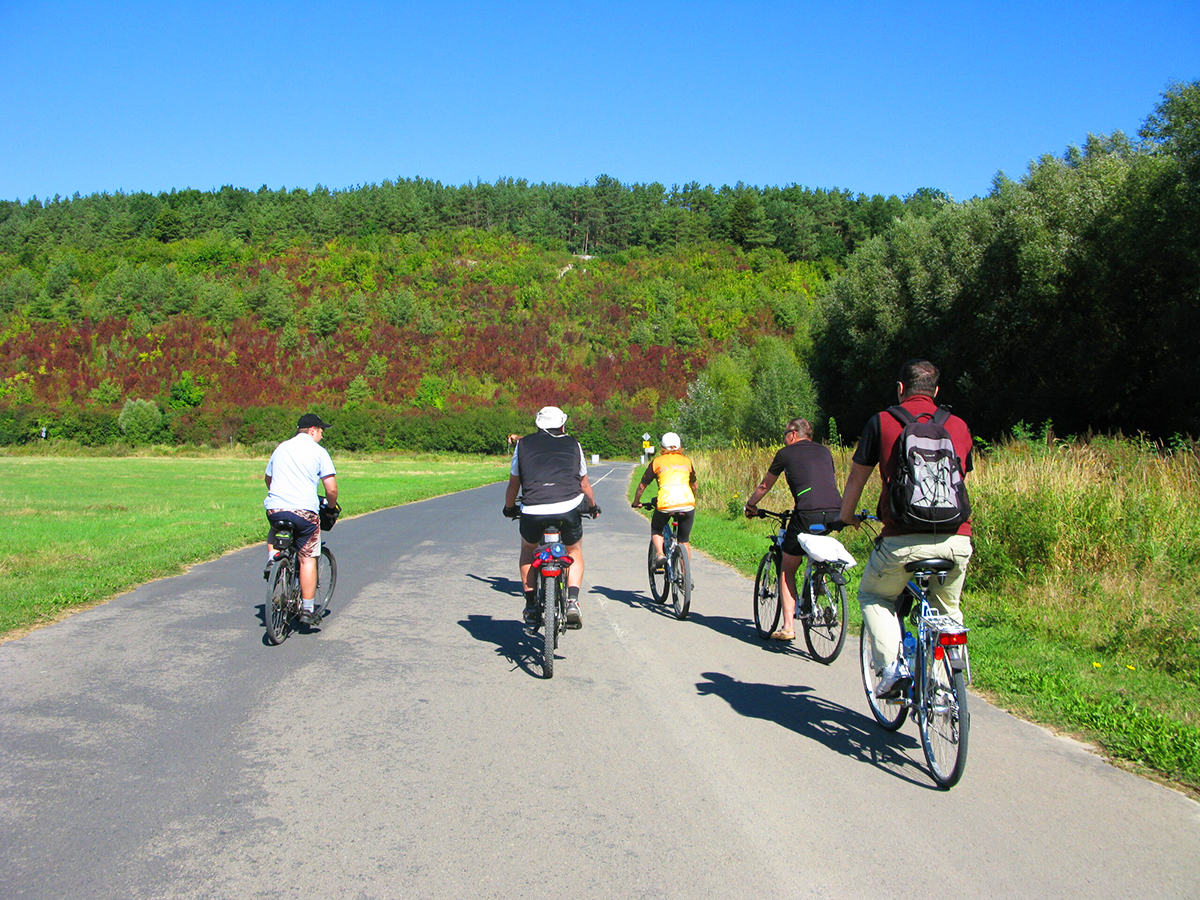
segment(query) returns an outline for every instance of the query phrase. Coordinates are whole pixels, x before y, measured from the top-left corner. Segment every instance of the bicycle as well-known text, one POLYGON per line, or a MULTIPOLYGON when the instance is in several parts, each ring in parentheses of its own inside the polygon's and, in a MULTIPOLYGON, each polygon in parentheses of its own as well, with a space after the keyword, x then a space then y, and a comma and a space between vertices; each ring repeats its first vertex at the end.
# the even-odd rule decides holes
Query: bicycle
MULTIPOLYGON (((693 586, 690 571, 690 559, 687 550, 678 542, 673 524, 677 525, 682 512, 668 513, 669 518, 662 528, 664 564, 657 570, 655 564, 657 555, 652 539, 649 545, 647 563, 651 593, 655 602, 666 603, 668 590, 677 620, 684 620, 688 617, 693 586)), ((644 502, 639 505, 645 509, 653 511, 657 506, 652 502, 644 502)))
MULTIPOLYGON (((542 633, 543 678, 553 678, 555 651, 558 647, 561 635, 568 629, 566 613, 567 589, 567 573, 574 561, 567 553, 558 524, 551 522, 544 528, 542 543, 535 549, 531 565, 538 575, 535 590, 535 602, 540 614, 541 621, 532 626, 535 632, 540 626, 542 633)), ((597 506, 583 513, 593 519, 600 513, 597 506)), ((510 515, 513 521, 518 521, 520 516, 520 512, 510 515)), ((517 510, 521 503, 518 497, 517 510)))
POLYGON ((294 526, 285 522, 272 522, 268 539, 276 552, 269 564, 266 575, 267 587, 264 617, 268 642, 278 646, 292 633, 298 620, 311 625, 320 623, 326 612, 336 586, 337 572, 336 558, 328 546, 323 543, 317 562, 317 583, 313 612, 303 619, 299 572, 300 562, 299 549, 296 545, 294 526))
MULTIPOLYGON (((905 659, 905 680, 898 697, 878 698, 875 689, 882 677, 875 669, 869 636, 864 626, 860 638, 860 657, 863 684, 873 716, 882 727, 891 732, 899 729, 911 711, 918 725, 923 752, 933 780, 942 789, 953 787, 962 777, 966 763, 970 725, 966 686, 971 681, 967 647, 967 628, 930 606, 929 580, 936 576, 943 584, 947 573, 957 565, 952 559, 930 558, 911 562, 904 567, 912 575, 898 601, 896 614, 902 630, 901 651, 905 659)), ((865 520, 879 521, 875 516, 860 515, 865 520)))
MULTIPOLYGON (((845 586, 845 572, 855 561, 836 540, 831 538, 841 553, 825 553, 805 547, 805 567, 796 618, 800 621, 806 645, 811 656, 819 662, 830 664, 837 658, 844 646, 847 615, 847 594, 845 586)), ((782 614, 782 596, 781 592, 783 541, 794 511, 778 512, 758 509, 757 517, 777 519, 780 525, 760 563, 756 574, 754 614, 756 631, 761 638, 768 639, 775 632, 782 614)))

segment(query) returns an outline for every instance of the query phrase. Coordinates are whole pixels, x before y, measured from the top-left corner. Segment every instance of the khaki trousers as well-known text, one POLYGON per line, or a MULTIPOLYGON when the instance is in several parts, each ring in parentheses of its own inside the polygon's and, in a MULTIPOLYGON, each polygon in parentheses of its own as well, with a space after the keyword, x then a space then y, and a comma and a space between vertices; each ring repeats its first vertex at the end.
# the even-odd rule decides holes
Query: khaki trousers
POLYGON ((967 566, 973 550, 970 537, 963 535, 940 536, 924 534, 912 534, 882 538, 870 554, 858 592, 864 626, 869 636, 876 672, 898 657, 901 640, 901 627, 896 615, 896 601, 910 577, 904 566, 910 562, 933 558, 952 559, 957 565, 946 574, 944 585, 935 577, 930 580, 931 605, 961 623, 963 619, 959 606, 967 566))

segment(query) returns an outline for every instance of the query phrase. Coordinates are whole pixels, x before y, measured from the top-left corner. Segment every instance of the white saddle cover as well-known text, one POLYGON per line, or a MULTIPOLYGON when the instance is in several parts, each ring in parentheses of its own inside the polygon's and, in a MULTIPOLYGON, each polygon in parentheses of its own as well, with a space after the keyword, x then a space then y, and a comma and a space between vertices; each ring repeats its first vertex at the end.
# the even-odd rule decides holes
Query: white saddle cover
POLYGON ((856 566, 856 560, 836 538, 826 535, 805 534, 798 534, 798 541, 808 557, 817 562, 838 563, 843 563, 847 566, 856 566))

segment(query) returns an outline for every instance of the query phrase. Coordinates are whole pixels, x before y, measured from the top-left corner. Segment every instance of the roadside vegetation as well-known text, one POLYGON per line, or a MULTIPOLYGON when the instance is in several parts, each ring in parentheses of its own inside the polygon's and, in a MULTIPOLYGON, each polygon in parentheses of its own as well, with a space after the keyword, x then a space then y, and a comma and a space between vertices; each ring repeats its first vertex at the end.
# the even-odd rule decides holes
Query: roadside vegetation
MULTIPOLYGON (((4 455, 5 489, 0 496, 0 515, 6 523, 6 539, 0 551, 0 638, 7 633, 52 621, 68 612, 104 600, 154 578, 177 574, 188 566, 265 539, 263 470, 267 456, 213 451, 167 454, 159 447, 150 455, 65 457, 4 455)), ((502 480, 508 475, 505 461, 498 458, 419 455, 362 457, 341 453, 337 458, 344 514, 350 516, 502 480)), ((247 584, 247 592, 260 591, 259 586, 247 584)))
MULTIPOLYGON (((1016 714, 1097 743, 1113 758, 1154 773, 1196 793, 1200 786, 1200 459, 1192 445, 1169 451, 1140 439, 1055 440, 1048 429, 1038 436, 1027 433, 978 453, 969 485, 974 509, 975 550, 963 599, 970 635, 974 685, 1016 714)), ((771 449, 740 447, 692 453, 700 485, 694 544, 751 577, 773 529, 763 521, 747 522, 740 512, 746 496, 760 480, 773 454, 771 449)), ((842 540, 862 564, 870 552, 870 536, 866 528, 842 532, 842 540)), ((760 503, 765 508, 789 508, 786 487, 779 486, 760 503)), ((852 448, 836 448, 840 484, 844 484, 852 448)), ((863 498, 873 505, 879 489, 876 475, 863 498)), ((858 627, 858 611, 852 602, 852 623, 858 627)), ((861 565, 853 573, 852 598, 861 565)))

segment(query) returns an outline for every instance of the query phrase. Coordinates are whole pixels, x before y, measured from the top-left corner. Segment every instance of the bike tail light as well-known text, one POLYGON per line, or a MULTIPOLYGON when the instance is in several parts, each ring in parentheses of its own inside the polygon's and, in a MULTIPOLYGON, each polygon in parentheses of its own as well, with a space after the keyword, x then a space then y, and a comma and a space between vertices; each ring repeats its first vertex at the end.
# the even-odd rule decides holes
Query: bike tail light
POLYGON ((940 661, 944 658, 945 654, 945 648, 940 644, 934 647, 934 660, 940 661))
POLYGON ((953 633, 940 633, 938 639, 938 644, 942 646, 952 646, 965 645, 967 642, 967 633, 964 631, 953 633))

